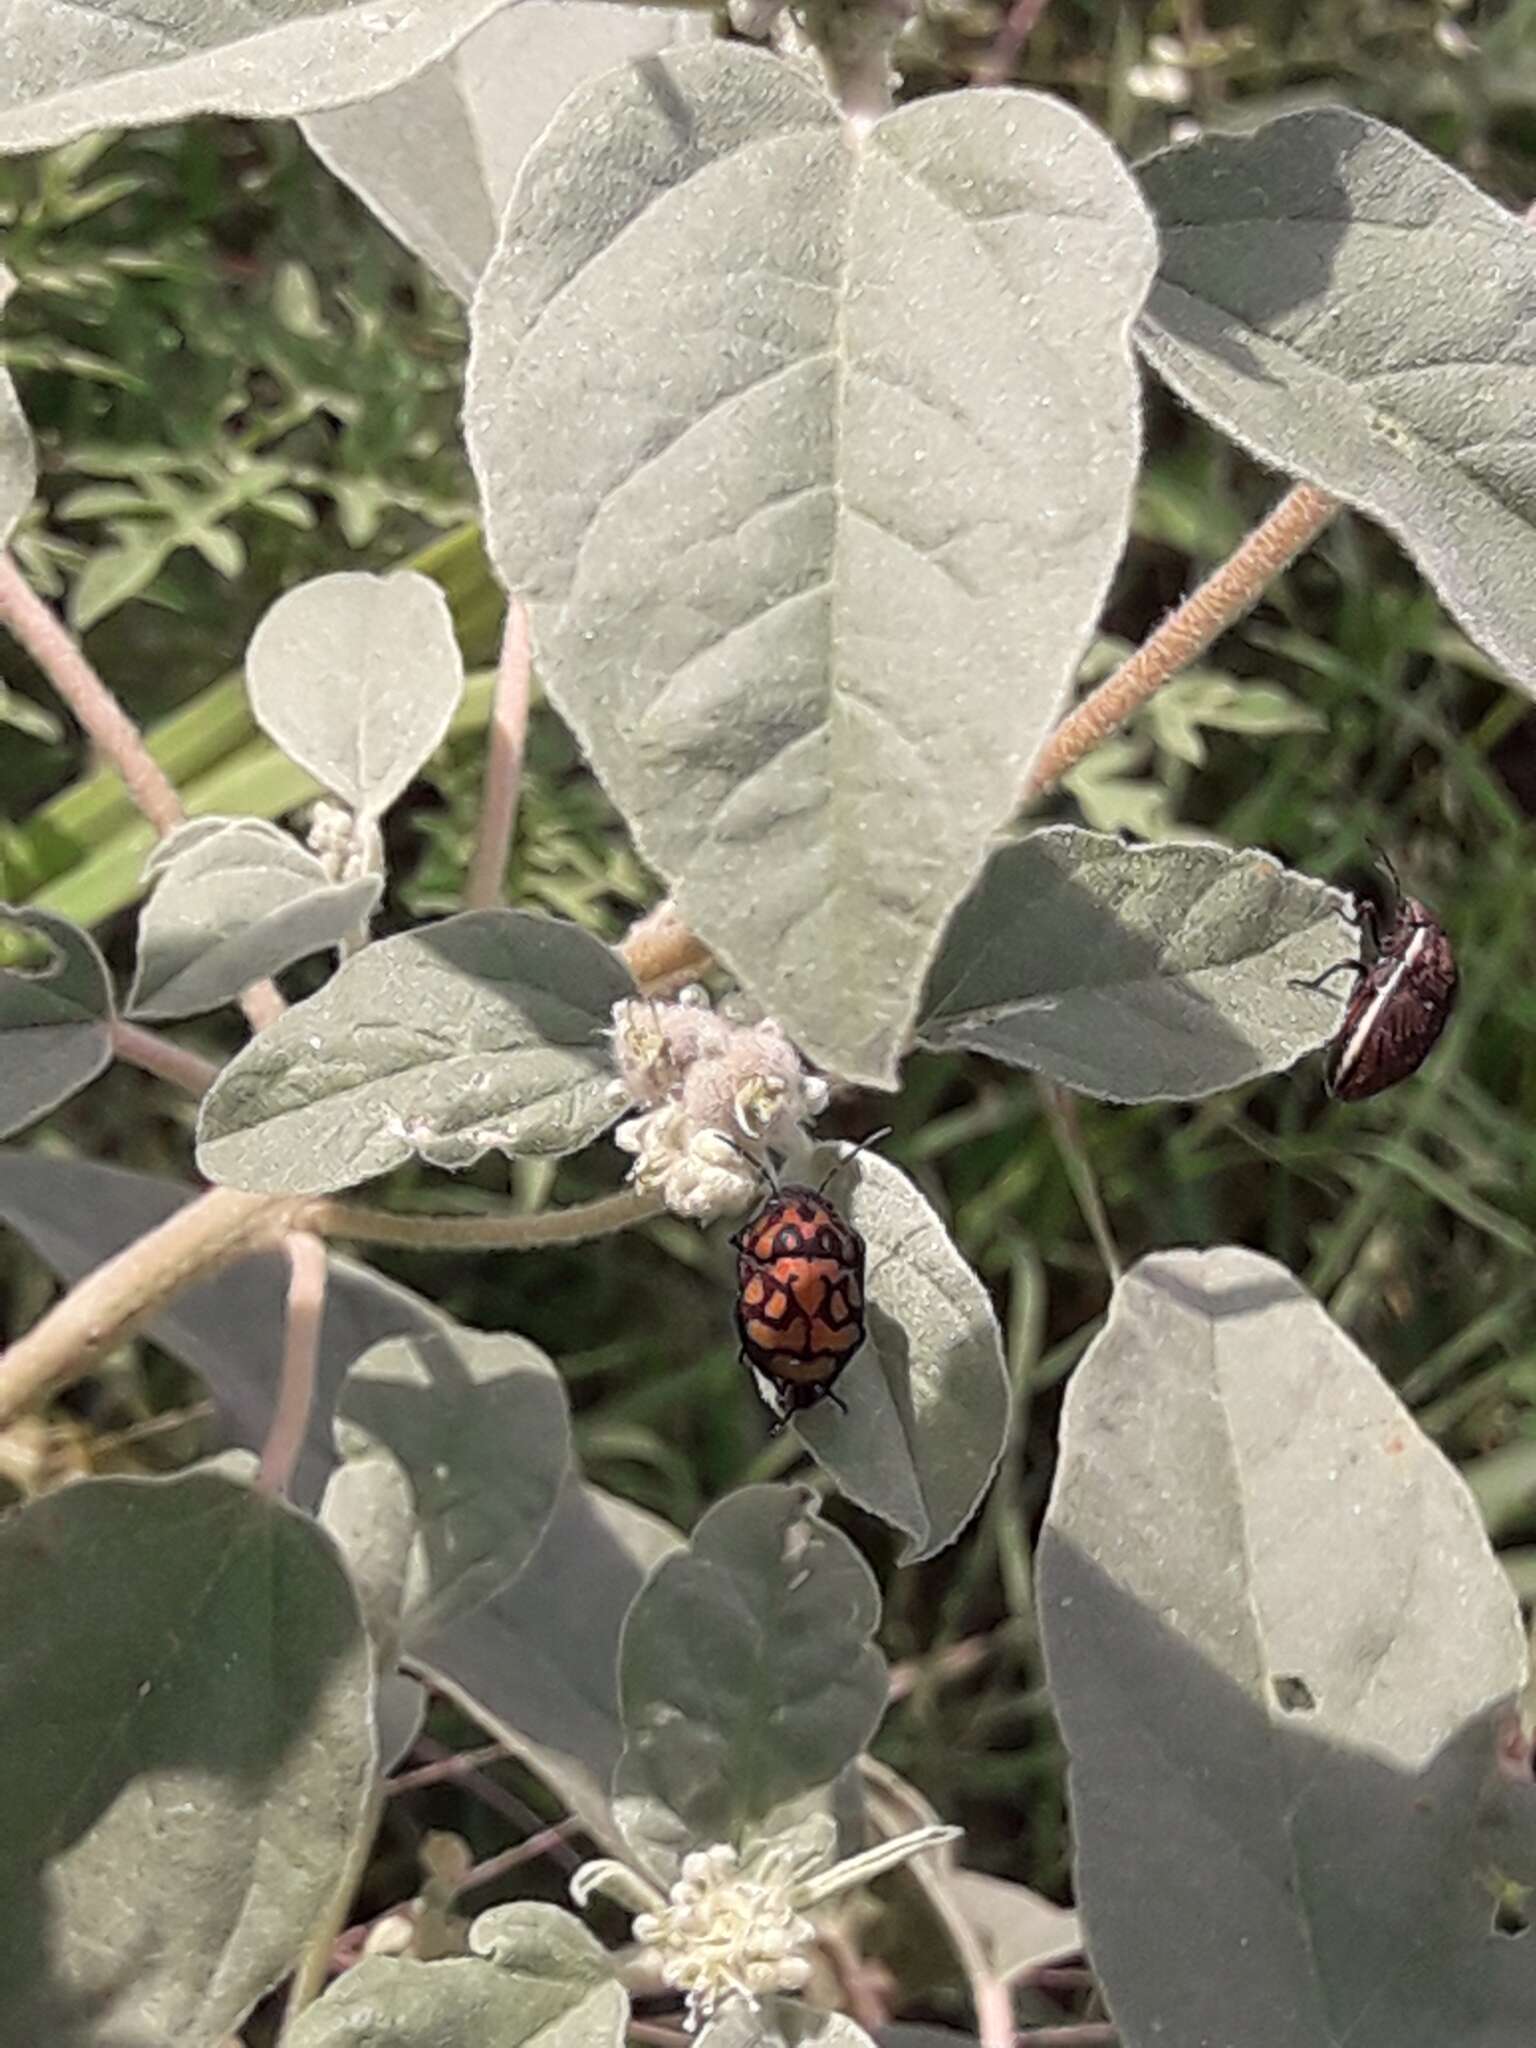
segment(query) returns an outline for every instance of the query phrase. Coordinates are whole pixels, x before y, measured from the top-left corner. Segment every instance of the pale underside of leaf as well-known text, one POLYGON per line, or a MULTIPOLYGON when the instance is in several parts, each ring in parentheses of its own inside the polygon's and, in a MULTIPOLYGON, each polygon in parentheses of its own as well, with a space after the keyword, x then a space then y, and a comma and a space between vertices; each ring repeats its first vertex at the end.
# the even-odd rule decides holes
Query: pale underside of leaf
POLYGON ((1070 1754, 1080 1909, 1114 2015, 1130 2048, 1169 2038, 1218 2038, 1239 2010, 1248 2048, 1426 2048, 1443 2041, 1512 2048, 1528 2031, 1536 1957, 1492 1929, 1500 1875, 1536 1879, 1536 1794, 1501 1780, 1494 1760, 1498 1720, 1525 1667, 1518 1613, 1463 1483, 1354 1346, 1281 1267, 1232 1248, 1156 1255, 1132 1271, 1068 1394, 1060 1467, 1039 1555, 1040 1610, 1052 1687, 1070 1754))
POLYGON ((493 251, 497 229, 522 160, 569 92, 596 72, 658 52, 691 31, 707 29, 706 15, 675 9, 607 4, 607 0, 520 0, 487 20, 450 55, 390 91, 366 101, 309 117, 301 123, 308 141, 328 167, 351 186, 406 246, 422 256, 453 291, 468 301, 493 251))
POLYGON ((446 596, 432 580, 414 571, 401 571, 385 576, 343 571, 314 579, 286 593, 267 611, 251 640, 245 665, 253 715, 276 744, 354 811, 377 817, 391 805, 442 739, 463 692, 464 672, 446 596))
POLYGON ((190 841, 171 863, 161 866, 150 902, 141 916, 137 967, 127 1006, 130 1013, 153 1019, 190 1016, 235 1000, 244 989, 315 952, 335 948, 364 923, 381 894, 382 878, 366 876, 347 882, 331 883, 318 860, 293 840, 274 836, 268 827, 232 823, 190 841))
POLYGON ((1120 546, 1139 439, 1126 333, 1151 265, 1148 224, 1097 134, 1057 102, 988 91, 902 109, 854 148, 816 83, 757 52, 721 48, 665 56, 575 93, 528 159, 476 306, 467 424, 499 568, 531 602, 541 672, 691 923, 813 1055, 839 1071, 889 1085, 941 920, 974 874, 1058 708, 1120 546), (563 199, 575 177, 595 198, 579 215, 563 199))
POLYGON ((1318 485, 1380 520, 1401 540, 1462 626, 1520 682, 1536 687, 1536 444, 1528 428, 1536 398, 1536 342, 1529 311, 1536 285, 1536 249, 1528 226, 1400 132, 1347 109, 1320 109, 1282 118, 1245 137, 1212 136, 1149 159, 1140 175, 1159 223, 1164 256, 1137 338, 1151 361, 1183 397, 1267 462, 1318 485))
POLYGON ((470 913, 375 943, 352 957, 319 995, 295 1007, 253 1042, 225 1070, 204 1104, 198 1160, 211 1177, 262 1191, 327 1192, 390 1169, 416 1153, 439 1165, 464 1166, 490 1149, 546 1154, 573 1151, 593 1139, 619 1112, 609 1095, 613 1073, 604 1036, 614 1002, 633 993, 633 982, 614 954, 578 928, 521 912, 470 913))
POLYGON ((402 80, 441 56, 509 0, 245 0, 241 6, 184 0, 0 0, 0 45, 9 55, 0 79, 0 152, 45 148, 101 127, 147 125, 203 110, 275 119, 368 96, 402 80))
POLYGON ((1000 849, 951 924, 925 993, 919 1038, 936 1049, 967 1048, 1043 1072, 1063 1084, 1118 1102, 1195 1098, 1290 1065, 1334 1037, 1342 1018, 1348 982, 1302 987, 1358 953, 1358 935, 1344 920, 1340 893, 1280 866, 1267 854, 1185 842, 1129 847, 1112 836, 1055 826, 1000 849))
MULTIPOLYGON (((831 1180, 829 1191, 866 1242, 867 1339, 837 1384, 849 1414, 825 1403, 796 1417, 796 1429, 847 1496, 902 1531, 907 1540, 901 1559, 909 1563, 932 1555, 954 1541, 977 1506, 996 1468, 1008 1432, 1009 1394, 1001 1336, 986 1290, 960 1254, 938 1216, 896 1166, 867 1152, 831 1180)), ((831 1169, 835 1156, 828 1150, 811 1169, 815 1181, 831 1169)))

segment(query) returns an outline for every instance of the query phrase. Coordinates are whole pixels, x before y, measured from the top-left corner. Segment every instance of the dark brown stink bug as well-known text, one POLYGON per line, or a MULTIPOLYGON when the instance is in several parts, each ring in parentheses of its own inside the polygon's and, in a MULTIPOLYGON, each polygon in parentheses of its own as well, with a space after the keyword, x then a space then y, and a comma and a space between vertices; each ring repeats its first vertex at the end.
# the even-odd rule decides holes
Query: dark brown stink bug
POLYGON ((1328 1051, 1324 1081, 1331 1096, 1342 1101, 1362 1101, 1408 1077, 1419 1068, 1441 1035, 1450 1016, 1458 989, 1458 972, 1448 937, 1436 917, 1421 901, 1403 894, 1394 869, 1382 858, 1391 886, 1384 914, 1365 896, 1355 900, 1364 958, 1341 963, 1309 986, 1318 987, 1347 966, 1358 975, 1340 1028, 1328 1051))
POLYGON ((828 1399, 846 1414, 835 1383, 865 1340, 865 1241, 820 1190, 792 1183, 775 1189, 733 1241, 738 1253, 737 1325, 743 1357, 779 1430, 795 1414, 828 1399))

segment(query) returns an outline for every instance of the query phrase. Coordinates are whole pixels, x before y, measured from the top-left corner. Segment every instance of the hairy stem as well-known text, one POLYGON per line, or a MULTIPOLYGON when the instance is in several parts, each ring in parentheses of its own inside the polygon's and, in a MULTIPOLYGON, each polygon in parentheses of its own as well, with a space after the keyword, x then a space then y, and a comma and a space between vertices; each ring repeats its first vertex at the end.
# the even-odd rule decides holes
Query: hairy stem
POLYGON ((626 1228, 662 1213, 664 1205, 659 1197, 627 1190, 586 1203, 527 1215, 445 1215, 394 1213, 333 1199, 310 1202, 301 1214, 304 1227, 321 1235, 415 1249, 463 1251, 480 1250, 529 1250, 551 1245, 574 1244, 626 1228))
POLYGON ((300 1204, 295 1198, 252 1195, 221 1187, 207 1192, 88 1274, 0 1357, 0 1429, 30 1407, 86 1374, 116 1342, 189 1284, 244 1254, 272 1248, 295 1222, 300 1204))
POLYGON ((1338 501, 1310 485, 1297 483, 1234 553, 1107 679, 1060 723, 1034 766, 1026 795, 1042 794, 1131 717, 1168 681, 1201 655, 1231 625, 1258 602, 1267 586, 1318 537, 1339 509, 1338 501))
POLYGON ((13 554, 0 553, 0 621, 28 652, 99 751, 111 762, 138 808, 162 836, 181 823, 185 815, 175 789, 149 751, 142 736, 61 620, 28 584, 13 554))
POLYGON ((206 1093, 220 1070, 216 1064, 157 1033, 116 1018, 111 1025, 112 1048, 116 1058, 170 1082, 196 1096, 206 1093))
POLYGON ((471 910, 493 907, 500 902, 513 835, 523 769, 531 685, 531 649, 527 608, 514 596, 509 603, 487 733, 485 777, 477 836, 464 891, 464 907, 471 910))
POLYGON ((290 1268, 285 1317, 284 1342, 276 1405, 262 1450, 257 1481, 258 1490, 276 1494, 286 1492, 304 1442, 312 1410, 327 1283, 326 1253, 322 1240, 306 1231, 292 1231, 284 1241, 290 1268))

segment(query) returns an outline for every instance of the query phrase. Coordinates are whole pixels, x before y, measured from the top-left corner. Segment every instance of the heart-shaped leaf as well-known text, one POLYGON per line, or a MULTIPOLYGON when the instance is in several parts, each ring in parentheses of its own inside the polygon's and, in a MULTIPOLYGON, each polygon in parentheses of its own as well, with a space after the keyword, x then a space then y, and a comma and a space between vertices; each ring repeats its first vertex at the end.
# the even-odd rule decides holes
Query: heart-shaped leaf
POLYGON ((231 1061, 203 1102, 198 1161, 210 1178, 258 1191, 320 1194, 356 1183, 418 1155, 437 1165, 463 1167, 489 1150, 556 1155, 583 1147, 619 1114, 609 1092, 614 1077, 605 1040, 614 1002, 633 993, 633 982, 613 952, 577 927, 523 912, 472 912, 377 942, 351 957, 318 995, 289 1010, 231 1061))
POLYGON ((969 1048, 1038 1071, 1081 1091, 1120 1102, 1197 1098, 1286 1067, 1335 1036, 1348 990, 1299 988, 1359 950, 1337 891, 1282 867, 1265 853, 1175 841, 1129 847, 1114 837, 1063 826, 1037 832, 1000 850, 953 921, 929 979, 918 1036, 935 1049, 969 1048))
POLYGON ((332 884, 319 860, 298 843, 259 820, 197 820, 197 837, 157 864, 154 890, 140 920, 137 966, 127 1005, 131 1013, 150 1018, 186 1017, 234 1001, 244 989, 315 952, 336 947, 366 921, 381 893, 382 879, 370 876, 332 884))
POLYGON ((718 44, 614 72, 572 94, 524 163, 498 250, 475 298, 467 428, 498 568, 530 605, 540 672, 690 923, 813 1056, 846 1075, 890 1085, 942 922, 976 874, 1059 710, 1125 534, 1140 434, 1127 335, 1153 261, 1149 226, 1134 188, 1100 133, 1057 99, 979 90, 905 106, 855 140, 813 79, 760 52, 718 44))
POLYGON ((403 1468, 412 1487, 417 1534, 402 1593, 399 1633, 407 1650, 457 1617, 471 1612, 515 1578, 537 1549, 551 1520, 570 1465, 570 1432, 562 1381, 539 1348, 516 1336, 457 1329, 389 1340, 364 1353, 348 1374, 338 1403, 343 1421, 387 1449, 403 1468))
POLYGON ((1536 389, 1536 342, 1528 312, 1536 287, 1536 243, 1529 226, 1400 132, 1345 108, 1288 115, 1242 137, 1213 134, 1150 158, 1139 175, 1158 222, 1163 256, 1138 339, 1151 361, 1185 399, 1269 464, 1315 483, 1380 520, 1402 541, 1458 620, 1519 682, 1536 687, 1536 486, 1529 425, 1536 389))
POLYGON ((112 991, 105 964, 92 939, 68 920, 48 912, 0 907, 0 936, 7 928, 36 935, 49 957, 33 967, 0 967, 0 1135, 8 1135, 37 1119, 91 1081, 111 1060, 112 991))
MULTIPOLYGON (((866 1243, 866 1341, 837 1384, 847 1415, 826 1402, 795 1417, 796 1429, 843 1493, 905 1534, 904 1563, 931 1556, 954 1540, 973 1514, 996 1468, 1007 1435, 1010 1399, 1001 1335, 986 1289, 962 1257, 934 1209, 899 1169, 878 1155, 863 1153, 832 1179, 829 1190, 866 1243)), ((836 1164, 829 1151, 812 1168, 817 1179, 836 1164)))
POLYGON ((317 578, 286 593, 267 611, 249 643, 246 672, 253 715, 274 742, 354 811, 375 817, 388 809, 443 738, 463 692, 464 673, 447 598, 438 583, 411 570, 382 576, 347 571, 317 578))
POLYGON ((373 1765, 370 1656, 355 1599, 331 1546, 308 1519, 223 1477, 197 1472, 171 1480, 93 1480, 71 1486, 30 1505, 0 1527, 0 1705, 7 1730, 6 1826, 0 1839, 0 2035, 18 2044, 149 2043, 201 2048, 234 2030, 256 2000, 286 1971, 335 1892, 368 1795, 373 1765))
POLYGON ((1536 1786, 1498 1768, 1499 1718, 1526 1668, 1518 1609, 1464 1484, 1359 1351, 1284 1269, 1244 1249, 1156 1254, 1131 1270, 1066 1396, 1061 1459, 1039 1555, 1039 1604, 1052 1692, 1070 1755, 1079 1901, 1093 1958, 1127 2048, 1231 2037, 1234 2012, 1247 2048, 1421 2048, 1454 2040, 1508 2048, 1527 2041, 1536 1986, 1536 1948, 1495 1931, 1499 1905, 1536 1881, 1536 1786))
POLYGON ((615 1813, 634 1850, 657 1874, 669 1880, 693 1845, 740 1842, 747 1829, 801 1793, 830 1783, 871 1737, 884 1709, 888 1684, 883 1659, 869 1640, 880 1618, 874 1577, 847 1539, 812 1512, 806 1494, 794 1487, 753 1486, 727 1497, 698 1522, 686 1551, 658 1564, 628 1613, 620 1650, 620 1692, 627 1743, 615 1777, 615 1813))

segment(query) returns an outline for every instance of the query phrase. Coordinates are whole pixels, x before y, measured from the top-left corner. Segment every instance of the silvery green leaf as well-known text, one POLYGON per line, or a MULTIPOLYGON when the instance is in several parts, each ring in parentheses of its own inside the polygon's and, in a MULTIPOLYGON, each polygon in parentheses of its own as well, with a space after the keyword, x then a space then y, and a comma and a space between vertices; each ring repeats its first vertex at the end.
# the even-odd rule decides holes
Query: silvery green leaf
MULTIPOLYGON (((147 1334, 202 1376, 233 1439, 258 1447, 267 1437, 279 1382, 289 1264, 279 1252, 242 1259, 181 1292, 147 1322, 147 1334)), ((0 1221, 17 1231, 46 1265, 72 1283, 165 1220, 193 1197, 193 1190, 174 1182, 89 1162, 14 1150, 0 1150, 0 1221)), ((355 1358, 385 1336, 439 1329, 443 1322, 421 1299, 369 1269, 334 1256, 328 1260, 328 1282, 317 1369, 316 1398, 292 1490, 300 1505, 315 1506, 333 1465, 332 1417, 341 1380, 355 1358)))
POLYGON ((367 1798, 373 1770, 369 1652, 353 1595, 331 1547, 306 1517, 225 1478, 195 1472, 172 1480, 104 1479, 76 1483, 26 1507, 0 1526, 0 1706, 8 1733, 6 1824, 0 1839, 0 2038, 70 2048, 136 2043, 201 2048, 224 2037, 284 1973, 332 1899, 367 1798))
POLYGON ((1084 1944, 1078 1916, 1023 1885, 962 1868, 952 1868, 944 1878, 945 1888, 977 1943, 990 1974, 1004 1983, 1040 1965, 1077 1953, 1084 1944))
POLYGON ((338 1429, 341 1460, 326 1483, 317 1518, 344 1558, 381 1673, 391 1669, 399 1652, 407 1576, 417 1535, 414 1491, 404 1468, 385 1446, 357 1430, 338 1429))
POLYGON ((1052 1693, 1070 1756, 1079 1902, 1094 1963, 1127 2048, 1230 2038, 1236 2013, 1245 2048, 1437 2048, 1449 2040, 1501 2048, 1527 2043, 1536 1988, 1536 1947, 1493 1931, 1501 1888, 1536 1883, 1536 1793, 1498 1768, 1499 1721, 1526 1668, 1519 1612, 1463 1482, 1366 1359, 1287 1272, 1246 1249, 1149 1256, 1122 1281, 1108 1322, 1067 1390, 1060 1463, 1039 1555, 1039 1607, 1052 1693))
MULTIPOLYGON (((1000 1332, 986 1289, 959 1253, 940 1218, 912 1183, 890 1161, 866 1151, 833 1177, 828 1191, 866 1242, 866 1342, 837 1383, 847 1416, 826 1402, 795 1417, 795 1428, 843 1493, 904 1533, 903 1563, 929 1557, 952 1542, 970 1519, 996 1468, 1009 1428, 1009 1389, 1000 1332)), ((810 1169, 814 1181, 831 1169, 837 1156, 828 1149, 810 1169)))
POLYGON ((354 811, 376 818, 391 805, 442 740, 464 689, 464 672, 447 600, 439 584, 411 570, 383 576, 345 571, 313 579, 284 594, 265 614, 249 644, 246 672, 252 710, 259 725, 281 749, 354 811))
POLYGON ((615 1813, 637 1856, 666 1882, 674 1876, 683 1852, 698 1844, 739 1842, 750 1825, 810 1788, 828 1784, 869 1741, 887 1698, 884 1662, 870 1640, 880 1617, 874 1577, 848 1540, 814 1514, 802 1489, 753 1485, 728 1496, 698 1522, 686 1550, 659 1563, 630 1608, 620 1646, 619 1685, 626 1746, 615 1776, 615 1813))
POLYGON ((634 992, 629 974, 611 951, 579 928, 527 913, 494 910, 468 913, 376 942, 351 957, 317 995, 295 1006, 248 1045, 222 1073, 202 1105, 198 1158, 209 1178, 260 1191, 320 1194, 360 1182, 419 1154, 441 1164, 464 1165, 488 1151, 558 1155, 584 1146, 619 1114, 608 1093, 613 1076, 605 1036, 614 1002, 634 992))
POLYGON ((332 884, 318 859, 301 845, 258 821, 235 821, 185 844, 173 859, 158 862, 153 892, 140 920, 137 967, 128 1002, 130 1013, 149 1018, 187 1017, 235 1000, 243 990, 317 951, 334 948, 366 921, 383 889, 379 876, 332 884))
POLYGON ((1334 1037, 1348 990, 1335 980, 1326 991, 1296 987, 1357 953, 1358 937, 1342 919, 1346 901, 1336 890, 1285 868, 1264 852, 1177 841, 1131 847, 1112 836, 1059 825, 1000 848, 951 924, 925 991, 919 1038, 934 1049, 968 1048, 1038 1071, 1083 1092, 1121 1102, 1198 1098, 1288 1066, 1334 1037))
POLYGON ((841 2013, 823 2011, 791 1999, 769 1997, 750 2006, 735 2000, 697 2034, 698 2048, 876 2048, 872 2037, 852 2019, 841 2013))
POLYGON ((295 844, 293 835, 276 822, 252 816, 210 814, 186 819, 153 844, 144 860, 142 873, 145 884, 151 884, 184 856, 236 826, 275 853, 284 853, 295 844))
POLYGON ((0 967, 0 1135, 7 1135, 32 1122, 85 1086, 110 1062, 113 997, 105 964, 92 939, 68 920, 48 912, 0 906, 0 935, 8 927, 37 935, 51 956, 38 967, 0 967))
POLYGON ((517 1576, 538 1548, 554 1513, 570 1462, 569 1422, 562 1382, 544 1353, 520 1337, 455 1328, 437 1333, 390 1339, 367 1351, 351 1369, 342 1387, 338 1409, 344 1422, 387 1449, 407 1475, 414 1502, 415 1537, 402 1592, 398 1634, 407 1651, 457 1617, 470 1613, 517 1576))
POLYGON ((1401 540, 1465 630, 1526 686, 1536 685, 1536 447, 1528 429, 1536 393, 1536 344, 1528 314, 1536 283, 1536 249, 1529 226, 1398 131, 1344 108, 1287 115, 1246 136, 1211 135, 1153 157, 1141 167, 1142 186, 1159 223, 1163 259, 1138 338, 1152 363, 1184 398, 1266 462, 1318 485, 1380 520, 1401 540))
POLYGON ((630 2002, 600 1944, 568 1912, 542 1902, 521 1902, 482 1914, 469 1932, 474 1955, 425 1963, 372 1956, 346 1972, 285 2037, 293 2048, 622 2048, 630 2002))
POLYGON ((0 152, 48 147, 97 128, 163 123, 200 110, 278 118, 385 90, 443 55, 508 0, 245 0, 238 8, 195 0, 169 0, 154 9, 130 0, 0 0, 0 46, 9 54, 0 78, 0 152))
POLYGON ((557 1792, 595 1838, 612 1849, 620 1846, 608 1801, 609 1782, 622 1749, 617 1672, 620 1630, 649 1569, 681 1546, 676 1532, 634 1505, 582 1484, 571 1476, 542 1541, 521 1575, 471 1616, 452 1622, 415 1646, 409 1662, 528 1762, 557 1792))
POLYGON ((810 1054, 840 1073, 889 1085, 944 918, 972 880, 1062 702, 1123 542, 1140 432, 1127 334, 1152 266, 1151 229, 1133 186, 1099 132, 1060 101, 983 89, 906 106, 854 141, 816 82, 764 53, 723 43, 615 71, 572 94, 525 161, 496 254, 475 298, 467 429, 498 569, 531 606, 538 670, 693 927, 810 1054))
MULTIPOLYGON (((7 541, 13 528, 31 503, 36 487, 36 464, 32 436, 8 372, 0 366, 0 546, 7 541)), ((0 314, 14 289, 14 276, 0 263, 0 314)))
POLYGON ((607 4, 605 0, 524 0, 491 17, 448 56, 387 93, 302 120, 305 137, 330 169, 347 182, 408 248, 422 256, 458 296, 469 300, 494 248, 497 228, 522 160, 569 92, 596 72, 661 51, 694 28, 707 28, 708 16, 696 11, 607 4))

